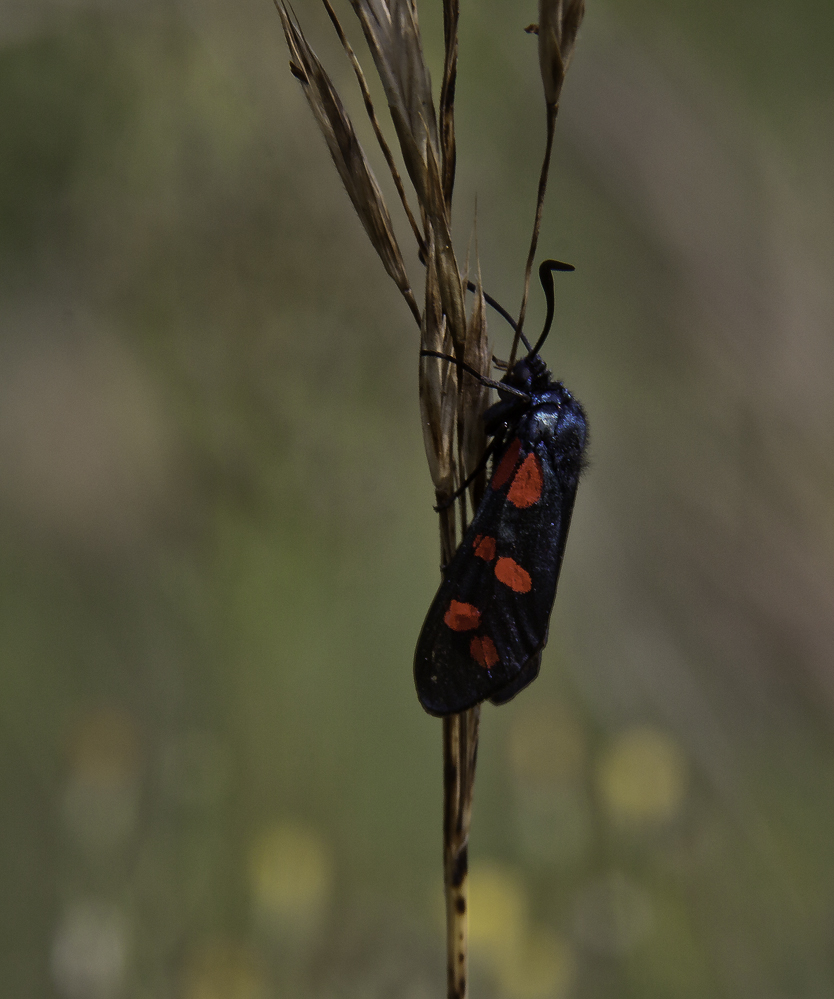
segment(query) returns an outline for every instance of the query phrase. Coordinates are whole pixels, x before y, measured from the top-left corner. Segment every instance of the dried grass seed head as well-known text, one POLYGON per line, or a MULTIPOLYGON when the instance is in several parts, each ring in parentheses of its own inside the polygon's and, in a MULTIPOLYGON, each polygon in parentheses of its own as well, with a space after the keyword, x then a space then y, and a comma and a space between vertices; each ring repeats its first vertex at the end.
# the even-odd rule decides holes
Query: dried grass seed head
POLYGON ((344 186, 368 236, 389 275, 403 294, 418 322, 421 316, 411 289, 404 263, 383 196, 359 142, 351 121, 328 75, 284 5, 276 3, 291 56, 291 67, 303 90, 328 147, 344 186))
POLYGON ((415 3, 410 0, 350 0, 353 8, 359 18, 384 89, 409 175, 422 204, 425 196, 427 165, 427 149, 430 145, 438 156, 437 124, 429 73, 424 59, 415 3))
POLYGON ((540 67, 546 101, 548 105, 554 106, 558 105, 560 94, 575 45, 577 33, 585 13, 584 0, 539 0, 538 44, 540 67))
MULTIPOLYGON (((419 394, 425 450, 436 494, 444 500, 454 493, 454 465, 452 451, 458 392, 458 375, 456 365, 440 362, 437 358, 421 356, 419 372, 419 394)), ((451 355, 454 348, 442 307, 433 242, 430 235, 426 277, 426 303, 421 330, 421 348, 451 355)))

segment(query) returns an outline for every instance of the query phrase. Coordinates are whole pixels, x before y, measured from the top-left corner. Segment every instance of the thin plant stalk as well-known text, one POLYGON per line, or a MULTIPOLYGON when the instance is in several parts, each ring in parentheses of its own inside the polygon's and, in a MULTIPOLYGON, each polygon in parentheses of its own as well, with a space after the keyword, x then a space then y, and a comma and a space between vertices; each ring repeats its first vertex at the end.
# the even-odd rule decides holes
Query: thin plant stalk
POLYGON ((447 211, 451 217, 452 199, 456 166, 456 148, 454 124, 454 105, 457 73, 459 5, 458 0, 444 0, 443 6, 444 20, 444 36, 445 54, 443 78, 440 97, 439 127, 441 147, 443 156, 443 190, 447 211))
POLYGON ((530 280, 537 249, 554 139, 556 118, 558 113, 558 105, 547 104, 547 122, 546 145, 539 179, 534 224, 525 270, 522 302, 518 319, 508 366, 511 368, 515 362, 517 347, 522 333, 529 293, 530 280))
MULTIPOLYGON (((443 771, 443 847, 446 926, 447 999, 466 999, 468 984, 468 848, 478 742, 480 706, 445 718, 442 723, 443 771)), ((447 215, 450 219, 456 167, 456 150, 454 108, 457 72, 459 0, 443 0, 445 58, 439 110, 439 133, 443 200, 447 215)), ((459 416, 457 421, 459 466, 458 487, 465 481, 472 459, 471 449, 466 447, 467 439, 480 430, 482 414, 487 404, 487 396, 469 375, 461 373, 459 380, 459 416)), ((476 329, 475 316, 484 306, 480 297, 474 307, 464 346, 464 361, 481 361, 482 357, 471 357, 472 352, 482 354, 487 342, 485 318, 476 329)), ((448 564, 457 546, 445 511, 440 512, 440 521, 442 565, 448 564)), ((462 492, 460 508, 461 539, 466 529, 466 495, 462 492)), ((489 374, 488 362, 484 374, 489 374)))
POLYGON ((443 826, 444 832, 444 877, 446 895, 447 999, 466 999, 468 983, 468 846, 478 741, 480 705, 466 711, 443 718, 444 790, 443 826))

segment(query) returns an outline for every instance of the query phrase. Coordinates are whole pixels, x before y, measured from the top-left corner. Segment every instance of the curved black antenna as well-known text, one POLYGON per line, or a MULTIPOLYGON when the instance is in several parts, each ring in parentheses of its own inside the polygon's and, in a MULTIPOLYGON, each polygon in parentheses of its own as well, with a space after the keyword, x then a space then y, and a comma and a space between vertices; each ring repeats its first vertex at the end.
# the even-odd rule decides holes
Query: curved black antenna
POLYGON ((451 362, 474 377, 484 385, 499 390, 504 393, 519 397, 527 402, 531 402, 531 397, 522 391, 503 382, 499 382, 484 376, 467 364, 451 355, 429 349, 420 349, 420 357, 434 357, 451 362))
POLYGON ((546 299, 547 305, 547 314, 543 330, 535 346, 530 351, 531 355, 538 354, 549 333, 554 316, 555 307, 553 271, 571 272, 575 270, 575 266, 555 260, 544 260, 539 267, 539 275, 546 299))
MULTIPOLYGON (((517 325, 514 319, 503 306, 488 294, 483 292, 485 302, 499 314, 509 325, 515 334, 517 331, 517 325)), ((479 289, 476 284, 470 280, 467 280, 467 290, 474 293, 479 289)), ((528 351, 532 350, 529 341, 522 331, 520 337, 525 346, 528 351)), ((426 266, 426 261, 422 252, 420 252, 417 257, 423 265, 426 266)))
MULTIPOLYGON (((491 306, 510 326, 515 333, 516 327, 516 323, 510 314, 498 302, 485 292, 483 292, 484 298, 487 304, 491 306)), ((469 279, 467 282, 467 290, 474 293, 478 290, 477 285, 469 279)))
MULTIPOLYGON (((511 315, 498 302, 485 292, 483 292, 485 302, 495 310, 510 326, 514 333, 517 332, 517 324, 511 315)), ((530 344, 523 332, 519 336, 529 352, 532 349, 530 344)), ((478 290, 476 284, 471 281, 467 281, 467 289, 471 292, 475 292, 478 290)))

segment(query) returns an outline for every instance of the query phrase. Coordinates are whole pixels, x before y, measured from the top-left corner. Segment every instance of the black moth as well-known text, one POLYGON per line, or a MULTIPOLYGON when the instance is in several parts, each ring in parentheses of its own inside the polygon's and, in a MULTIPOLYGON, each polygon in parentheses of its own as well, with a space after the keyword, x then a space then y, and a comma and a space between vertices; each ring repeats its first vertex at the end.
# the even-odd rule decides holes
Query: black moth
POLYGON ((419 701, 428 713, 441 716, 465 710, 486 699, 502 705, 536 678, 545 644, 587 440, 587 422, 581 405, 560 382, 554 382, 538 352, 548 332, 553 312, 552 269, 573 269, 548 260, 539 269, 548 300, 548 319, 538 343, 503 377, 498 387, 499 401, 484 412, 485 430, 492 439, 493 466, 491 478, 469 529, 449 565, 423 625, 415 653, 414 674, 419 701))

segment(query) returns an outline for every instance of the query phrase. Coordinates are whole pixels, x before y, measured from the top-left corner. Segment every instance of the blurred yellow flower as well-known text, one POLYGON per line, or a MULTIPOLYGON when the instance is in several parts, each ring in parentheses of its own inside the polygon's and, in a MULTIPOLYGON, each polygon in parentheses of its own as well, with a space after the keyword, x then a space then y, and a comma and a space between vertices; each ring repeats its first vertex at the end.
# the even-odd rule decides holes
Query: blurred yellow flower
POLYGON ((651 727, 638 727, 618 735, 599 763, 597 776, 599 790, 603 804, 613 819, 623 825, 640 826, 670 821, 679 812, 684 800, 686 788, 686 764, 681 750, 669 736, 651 727))
POLYGON ((469 880, 469 923, 470 943, 474 957, 494 966, 515 959, 527 930, 528 904, 526 892, 518 873, 510 868, 491 862, 476 862, 471 865, 469 880))
POLYGON ((574 966, 570 948, 561 937, 548 929, 530 927, 528 897, 520 875, 511 868, 490 862, 473 863, 470 873, 470 942, 473 961, 491 972, 503 995, 511 999, 561 999, 569 990, 574 974, 574 966))
POLYGON ((315 830, 297 823, 285 822, 266 827, 256 838, 251 849, 249 861, 250 883, 256 918, 263 927, 290 942, 301 942, 316 933, 326 915, 333 887, 333 864, 330 851, 315 830))

